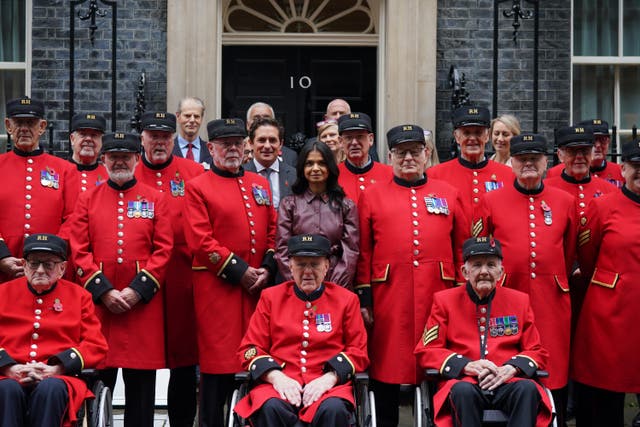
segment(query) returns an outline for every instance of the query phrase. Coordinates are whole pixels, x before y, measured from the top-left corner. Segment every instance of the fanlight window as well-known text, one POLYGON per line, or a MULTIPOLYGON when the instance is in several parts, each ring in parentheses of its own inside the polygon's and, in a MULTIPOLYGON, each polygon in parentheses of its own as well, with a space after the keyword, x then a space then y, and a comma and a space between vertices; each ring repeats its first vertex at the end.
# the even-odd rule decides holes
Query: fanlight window
POLYGON ((224 31, 229 33, 238 32, 269 32, 292 33, 347 33, 375 34, 375 29, 373 15, 367 0, 231 0, 224 15, 224 31))

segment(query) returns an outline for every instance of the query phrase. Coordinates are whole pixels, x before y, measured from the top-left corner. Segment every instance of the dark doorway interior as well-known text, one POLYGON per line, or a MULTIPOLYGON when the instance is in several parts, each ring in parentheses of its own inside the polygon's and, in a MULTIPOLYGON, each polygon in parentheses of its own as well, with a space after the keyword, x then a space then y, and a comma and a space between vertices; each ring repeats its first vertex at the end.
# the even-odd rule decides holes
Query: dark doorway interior
POLYGON ((375 130, 376 106, 376 76, 377 64, 375 47, 312 47, 290 46, 224 46, 222 60, 222 116, 246 118, 246 109, 255 102, 260 101, 268 103, 274 108, 277 118, 283 123, 287 136, 302 131, 308 138, 316 135, 315 123, 321 121, 329 101, 335 98, 345 98, 350 104, 353 111, 365 112, 371 116, 375 130))

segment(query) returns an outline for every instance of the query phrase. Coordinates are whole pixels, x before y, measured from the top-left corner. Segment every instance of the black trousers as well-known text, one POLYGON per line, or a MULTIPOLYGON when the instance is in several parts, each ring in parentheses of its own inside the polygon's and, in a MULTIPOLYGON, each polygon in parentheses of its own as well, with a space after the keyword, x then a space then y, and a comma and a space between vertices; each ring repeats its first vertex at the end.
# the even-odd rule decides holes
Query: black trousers
MULTIPOLYGON (((556 419, 558 427, 565 427, 567 419, 567 410, 569 403, 569 385, 559 389, 550 389, 553 398, 556 411, 556 419)), ((575 402, 572 403, 575 405, 575 402)))
POLYGON ((478 385, 464 381, 457 382, 451 389, 449 397, 454 425, 460 427, 476 427, 482 425, 482 413, 484 409, 499 409, 509 414, 508 427, 535 427, 539 403, 541 398, 533 381, 522 380, 501 385, 490 395, 480 389, 478 385))
MULTIPOLYGON (((266 401, 257 413, 251 419, 253 427, 298 427, 308 425, 298 420, 298 409, 289 403, 280 399, 273 398, 266 401)), ((328 398, 321 403, 312 421, 309 425, 312 427, 350 427, 353 420, 353 410, 351 404, 339 398, 328 398)))
POLYGON ((197 399, 196 394, 197 384, 196 365, 170 369, 170 377, 168 385, 167 399, 169 422, 172 427, 192 427, 194 422, 197 408, 197 399))
POLYGON ((371 389, 374 393, 376 402, 377 424, 380 427, 397 427, 399 422, 399 401, 400 385, 386 383, 375 380, 370 380, 371 389))
POLYGON ((229 404, 235 385, 234 374, 209 374, 201 373, 200 380, 200 419, 199 423, 200 427, 222 427, 226 426, 226 420, 224 408, 224 404, 229 404))
MULTIPOLYGON (((124 427, 154 427, 155 393, 156 370, 144 370, 123 368, 122 372, 124 383, 125 398, 124 427)), ((117 367, 98 371, 100 378, 110 389, 113 393, 117 378, 117 367)))
POLYGON ((63 418, 67 410, 68 400, 68 394, 66 384, 59 378, 48 378, 43 380, 34 387, 22 387, 17 381, 10 379, 0 380, 0 427, 60 427, 63 418))
POLYGON ((610 391, 575 382, 576 402, 576 427, 598 427, 602 426, 613 427, 624 427, 624 407, 625 393, 610 391))

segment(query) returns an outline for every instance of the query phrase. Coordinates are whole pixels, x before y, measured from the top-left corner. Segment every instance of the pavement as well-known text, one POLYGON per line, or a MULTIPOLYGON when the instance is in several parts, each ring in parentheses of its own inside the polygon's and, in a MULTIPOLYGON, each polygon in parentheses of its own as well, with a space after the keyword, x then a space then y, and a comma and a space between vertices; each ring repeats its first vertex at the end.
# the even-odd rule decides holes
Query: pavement
MULTIPOLYGON (((632 420, 639 410, 635 395, 627 394, 625 406, 625 427, 631 427, 632 420)), ((408 404, 403 404, 400 408, 400 414, 399 427, 413 427, 413 418, 412 405, 408 404)), ((154 427, 168 427, 170 426, 166 409, 157 409, 154 421, 154 427)), ((123 427, 123 409, 114 409, 114 427, 123 427)), ((575 420, 570 420, 567 425, 569 427, 575 426, 575 420)))

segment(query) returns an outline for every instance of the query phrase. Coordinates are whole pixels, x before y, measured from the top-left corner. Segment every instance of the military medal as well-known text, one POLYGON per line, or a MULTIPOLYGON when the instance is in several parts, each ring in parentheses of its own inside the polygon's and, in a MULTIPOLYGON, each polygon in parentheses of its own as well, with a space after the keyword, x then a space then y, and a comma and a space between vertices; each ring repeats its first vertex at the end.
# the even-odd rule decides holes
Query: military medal
POLYGON ((331 332, 332 328, 330 314, 326 313, 328 314, 316 314, 316 328, 318 332, 331 332))
POLYGON ((63 306, 59 298, 56 298, 54 301, 53 307, 54 311, 58 312, 62 312, 63 310, 63 306))
POLYGON ((41 185, 45 187, 57 189, 59 188, 59 174, 52 169, 48 167, 46 169, 41 171, 41 185))
POLYGON ((252 192, 255 200, 258 205, 263 205, 267 206, 270 205, 269 195, 268 194, 267 190, 260 185, 254 184, 253 184, 252 188, 252 192))
POLYGON ((487 181, 483 184, 485 184, 485 192, 489 193, 488 192, 503 188, 504 185, 502 181, 498 182, 494 181, 487 181))
POLYGON ((182 180, 178 171, 176 171, 176 175, 174 179, 170 181, 170 187, 171 193, 173 197, 183 197, 185 194, 185 183, 183 179, 182 180))
POLYGON ((127 217, 130 218, 134 218, 135 204, 135 202, 131 201, 128 202, 127 217))
POLYGON ((544 219, 544 223, 547 225, 551 225, 552 223, 552 213, 551 209, 547 203, 543 200, 541 202, 541 208, 543 212, 544 219))
POLYGON ((424 197, 424 199, 427 210, 429 213, 450 215, 449 214, 448 204, 446 198, 442 198, 434 197, 428 196, 430 197, 424 197))

